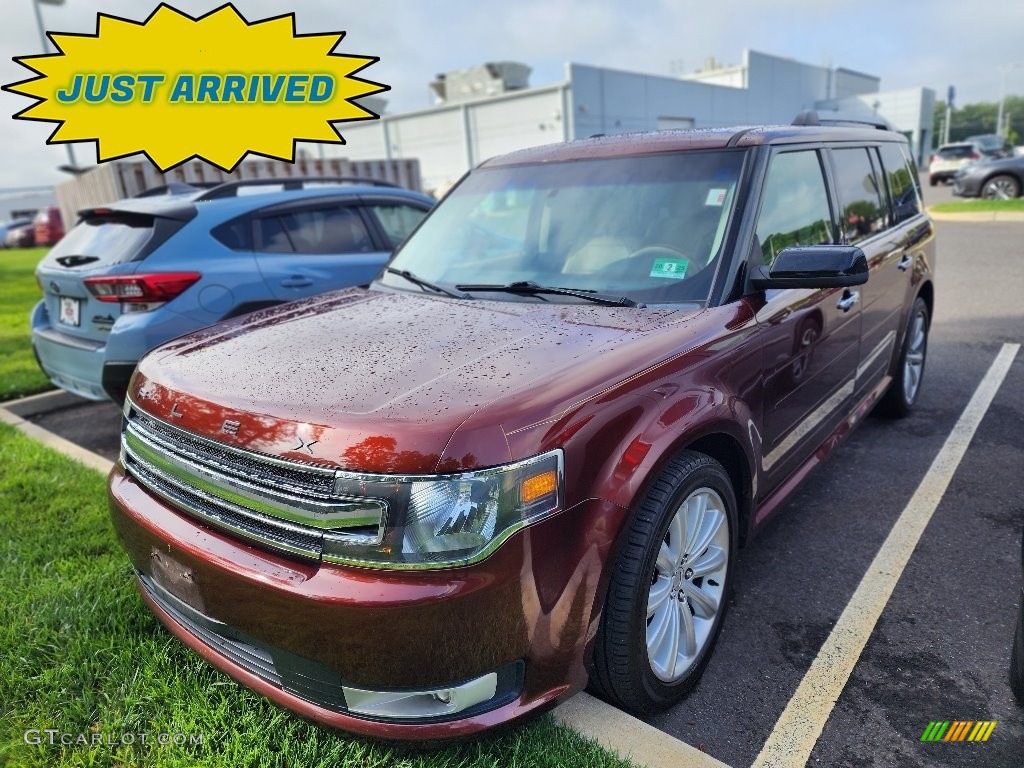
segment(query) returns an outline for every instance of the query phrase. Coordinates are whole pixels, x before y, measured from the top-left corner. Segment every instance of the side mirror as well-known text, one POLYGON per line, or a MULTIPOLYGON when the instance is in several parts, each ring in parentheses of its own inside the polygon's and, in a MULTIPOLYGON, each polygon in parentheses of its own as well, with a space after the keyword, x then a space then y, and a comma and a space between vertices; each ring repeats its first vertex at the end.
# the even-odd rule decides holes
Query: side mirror
POLYGON ((770 267, 756 267, 751 274, 751 284, 757 289, 780 288, 825 288, 844 287, 864 284, 868 279, 868 267, 867 260, 862 250, 855 246, 829 245, 817 245, 804 247, 789 247, 780 252, 770 267))

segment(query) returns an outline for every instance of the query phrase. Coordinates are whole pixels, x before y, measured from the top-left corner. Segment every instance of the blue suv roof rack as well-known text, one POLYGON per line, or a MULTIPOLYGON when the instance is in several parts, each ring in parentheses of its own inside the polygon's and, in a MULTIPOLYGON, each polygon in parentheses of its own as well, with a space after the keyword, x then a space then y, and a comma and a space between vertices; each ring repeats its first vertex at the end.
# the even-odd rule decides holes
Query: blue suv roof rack
POLYGON ((235 180, 220 184, 210 189, 199 198, 197 202, 205 202, 217 199, 237 196, 239 190, 243 188, 262 186, 281 186, 284 190, 303 189, 308 184, 355 184, 393 188, 398 188, 396 184, 378 179, 350 176, 297 176, 295 177, 284 177, 235 180))

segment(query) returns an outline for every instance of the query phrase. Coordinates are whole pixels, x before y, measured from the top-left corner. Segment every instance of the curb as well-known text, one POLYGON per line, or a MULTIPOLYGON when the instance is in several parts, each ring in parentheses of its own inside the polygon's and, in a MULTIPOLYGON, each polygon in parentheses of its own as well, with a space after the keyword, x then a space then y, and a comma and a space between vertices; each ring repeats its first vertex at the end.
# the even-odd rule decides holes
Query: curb
POLYGON ((981 222, 1024 222, 1024 212, 1016 211, 976 211, 954 212, 935 212, 928 208, 928 214, 933 220, 940 221, 981 222))
POLYGON ((729 768, 729 766, 694 747, 582 691, 550 712, 558 722, 641 766, 649 768, 729 768))
MULTIPOLYGON (((674 737, 581 691, 550 712, 557 722, 644 768, 731 768, 693 746, 674 737)), ((83 398, 58 390, 9 402, 0 407, 0 422, 13 426, 27 436, 95 470, 108 474, 113 466, 112 462, 24 419, 30 416, 82 403, 83 398)))
POLYGON ((32 423, 21 418, 81 402, 81 398, 62 391, 32 396, 8 403, 0 409, 0 422, 13 426, 27 436, 90 468, 106 474, 113 468, 113 462, 32 423))

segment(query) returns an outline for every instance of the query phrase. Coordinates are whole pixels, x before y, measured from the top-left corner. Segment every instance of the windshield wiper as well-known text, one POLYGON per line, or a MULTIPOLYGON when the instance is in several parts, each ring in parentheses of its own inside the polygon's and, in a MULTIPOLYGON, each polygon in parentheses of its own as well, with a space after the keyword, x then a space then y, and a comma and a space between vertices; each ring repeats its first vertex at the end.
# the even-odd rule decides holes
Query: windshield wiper
POLYGON ((398 275, 418 286, 422 288, 431 290, 435 292, 444 294, 454 298, 465 299, 469 299, 473 297, 465 293, 454 291, 424 279, 407 270, 401 270, 390 267, 388 267, 385 272, 398 275))
POLYGON ((464 284, 456 285, 457 290, 473 292, 503 292, 528 295, 547 294, 571 296, 595 303, 612 306, 645 307, 646 305, 624 296, 617 297, 604 295, 591 291, 551 286, 543 286, 531 281, 519 281, 506 284, 464 284))

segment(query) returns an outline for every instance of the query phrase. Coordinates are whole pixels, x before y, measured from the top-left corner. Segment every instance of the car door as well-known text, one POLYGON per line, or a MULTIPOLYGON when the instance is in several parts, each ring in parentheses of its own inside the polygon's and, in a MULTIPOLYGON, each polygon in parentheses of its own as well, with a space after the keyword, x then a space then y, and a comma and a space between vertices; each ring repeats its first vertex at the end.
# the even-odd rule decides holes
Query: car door
POLYGON ((879 156, 873 147, 834 147, 829 152, 836 194, 841 242, 861 248, 867 258, 869 269, 868 282, 861 287, 861 358, 858 364, 855 389, 857 395, 864 394, 879 381, 888 369, 898 332, 908 281, 904 243, 900 242, 897 231, 889 227, 890 219, 887 195, 881 178, 879 156))
MULTIPOLYGON (((853 396, 860 338, 860 296, 857 288, 807 289, 769 289, 755 297, 756 317, 763 340, 762 484, 759 493, 762 498, 784 481, 843 420, 853 396)), ((770 266, 780 251, 789 246, 837 243, 838 235, 821 154, 817 149, 779 150, 770 158, 762 189, 755 227, 754 257, 770 266)))
POLYGON ((370 283, 390 256, 391 249, 373 239, 356 201, 346 205, 335 200, 280 206, 262 211, 253 218, 253 238, 258 268, 271 293, 279 300, 288 301, 331 290, 370 283))

